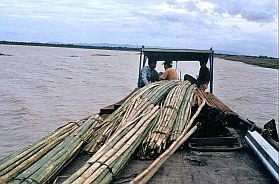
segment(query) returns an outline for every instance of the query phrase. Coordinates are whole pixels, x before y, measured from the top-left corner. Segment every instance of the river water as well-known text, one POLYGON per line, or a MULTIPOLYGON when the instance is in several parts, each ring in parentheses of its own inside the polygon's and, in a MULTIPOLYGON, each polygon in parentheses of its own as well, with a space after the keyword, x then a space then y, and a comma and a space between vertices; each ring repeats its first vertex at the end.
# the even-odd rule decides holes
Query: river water
MULTIPOLYGON (((58 127, 70 121, 77 120, 99 112, 99 108, 120 100, 136 87, 138 71, 139 53, 134 52, 85 49, 40 47, 30 46, 20 46, 0 45, 0 55, 0 159, 22 148, 47 135, 58 127)), ((262 126, 266 122, 274 118, 278 124, 278 70, 263 68, 233 61, 226 61, 215 57, 214 70, 214 94, 232 109, 242 116, 251 120, 262 126)), ((198 74, 199 66, 197 62, 177 63, 177 70, 188 73, 194 76, 198 74)), ((157 71, 164 71, 160 61, 157 66, 157 71)))

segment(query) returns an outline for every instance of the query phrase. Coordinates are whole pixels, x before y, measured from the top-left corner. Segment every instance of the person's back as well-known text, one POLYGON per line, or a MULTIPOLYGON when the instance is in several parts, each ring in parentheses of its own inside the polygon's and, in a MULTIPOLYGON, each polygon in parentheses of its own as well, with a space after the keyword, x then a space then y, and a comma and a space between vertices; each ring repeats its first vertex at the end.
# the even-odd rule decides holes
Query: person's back
POLYGON ((157 71, 155 70, 157 62, 157 61, 151 59, 149 60, 148 61, 148 66, 144 66, 142 70, 141 71, 141 76, 138 86, 141 87, 145 86, 146 85, 150 83, 148 82, 154 82, 159 80, 159 75, 157 71))
POLYGON ((172 67, 172 61, 170 61, 166 60, 164 63, 165 72, 160 75, 160 80, 179 80, 179 77, 175 69, 173 68, 172 67))

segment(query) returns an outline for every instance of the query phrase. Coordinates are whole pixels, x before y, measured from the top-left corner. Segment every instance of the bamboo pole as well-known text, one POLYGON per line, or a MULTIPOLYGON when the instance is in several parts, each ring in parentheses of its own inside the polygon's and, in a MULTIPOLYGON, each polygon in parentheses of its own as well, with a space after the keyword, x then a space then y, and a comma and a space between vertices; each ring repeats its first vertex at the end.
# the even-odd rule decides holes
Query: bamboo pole
POLYGON ((191 110, 193 98, 194 92, 196 89, 195 85, 192 85, 187 88, 187 90, 184 95, 183 98, 182 103, 179 109, 179 111, 176 119, 175 124, 173 128, 172 134, 169 140, 169 142, 175 141, 177 138, 182 132, 186 124, 188 123, 190 115, 191 115, 191 110))
MULTIPOLYGON (((132 184, 142 184, 147 183, 147 182, 157 171, 163 164, 179 147, 177 148, 172 147, 175 143, 175 142, 179 140, 178 138, 171 146, 169 149, 168 149, 155 160, 144 172, 139 175, 133 180, 129 183, 132 184), (171 150, 173 149, 174 151, 171 150)), ((195 125, 185 136, 185 142, 197 129, 197 125, 195 125)))
MULTIPOLYGON (((107 162, 105 161, 110 157, 124 145, 125 145, 125 140, 129 140, 139 129, 145 122, 145 121, 157 111, 158 107, 155 107, 151 112, 142 118, 136 126, 136 127, 127 133, 127 135, 123 135, 125 136, 120 140, 111 148, 107 151, 100 150, 94 155, 93 156, 88 162, 95 163, 90 167, 90 171, 88 168, 87 171, 83 173, 83 177, 86 178, 87 178, 97 169, 101 166, 101 164, 95 161, 107 162)), ((83 183, 82 177, 81 176, 79 180, 77 180, 77 183, 83 183)), ((114 140, 113 136, 110 140, 114 140)), ((109 142, 112 143, 113 141, 109 142)), ((106 145, 104 148, 107 147, 106 145)))
POLYGON ((163 84, 161 83, 163 82, 156 82, 148 85, 140 89, 134 93, 129 97, 126 100, 120 107, 109 116, 105 119, 103 127, 107 128, 106 129, 105 131, 101 131, 97 138, 96 139, 92 139, 89 144, 93 145, 89 149, 89 146, 86 146, 86 151, 90 150, 90 152, 95 152, 102 147, 102 146, 110 137, 115 131, 117 127, 123 118, 125 112, 132 102, 132 99, 138 99, 142 97, 146 96, 152 91, 153 91, 163 84))
POLYGON ((61 142, 45 155, 40 155, 40 159, 35 163, 23 172, 17 175, 17 177, 9 183, 20 183, 21 181, 16 178, 31 178, 35 181, 40 183, 44 183, 48 181, 53 175, 57 174, 57 171, 64 166, 71 157, 76 154, 76 152, 80 149, 82 145, 89 137, 94 131, 95 126, 99 120, 99 116, 97 115, 91 117, 81 126, 74 132, 63 141, 61 142))
MULTIPOLYGON (((134 133, 132 133, 130 138, 129 139, 125 138, 123 139, 126 139, 125 144, 116 152, 111 156, 108 156, 109 160, 107 160, 106 164, 109 165, 111 165, 114 161, 120 160, 122 164, 118 164, 116 168, 112 167, 112 168, 116 174, 119 170, 118 168, 128 160, 135 150, 140 143, 142 139, 142 138, 147 132, 150 126, 150 124, 149 122, 153 120, 157 114, 158 110, 159 109, 155 107, 153 112, 151 112, 152 115, 144 120, 144 124, 134 133), (121 156, 126 153, 125 152, 129 154, 125 157, 125 160, 121 160, 121 156)), ((94 181, 99 175, 106 170, 106 167, 102 166, 92 175, 85 181, 85 184, 88 184, 94 181)), ((110 176, 110 179, 112 179, 112 175, 108 175, 110 176)))
POLYGON ((47 137, 44 138, 33 144, 27 148, 18 153, 12 155, 4 160, 0 163, 0 176, 3 175, 7 174, 10 170, 16 167, 25 160, 30 157, 36 153, 42 148, 43 148, 48 144, 54 141, 59 137, 66 137, 69 132, 75 131, 74 130, 80 126, 81 122, 81 121, 77 121, 75 122, 71 122, 68 124, 58 129, 47 137))
MULTIPOLYGON (((144 98, 148 99, 154 104, 158 103, 158 100, 162 99, 169 90, 173 87, 179 83, 177 82, 170 81, 168 82, 160 82, 160 85, 151 85, 151 87, 148 87, 142 91, 138 95, 134 95, 135 98, 144 98)), ((109 126, 107 129, 110 133, 101 133, 104 135, 100 135, 98 136, 99 138, 92 140, 96 143, 90 143, 93 145, 91 149, 95 151, 96 151, 101 148, 97 147, 101 147, 105 141, 105 139, 108 140, 108 139, 113 132, 115 132, 115 129, 109 126)), ((111 121, 112 122, 114 127, 117 127, 120 123, 119 119, 123 119, 124 114, 123 111, 127 111, 128 106, 133 102, 127 102, 128 100, 124 102, 126 104, 125 109, 122 105, 122 110, 115 114, 113 113, 112 115, 118 116, 117 121, 115 119, 117 118, 108 117, 105 121, 109 122, 111 121), (119 114, 123 114, 120 117, 119 114)), ((139 113, 149 105, 147 103, 142 106, 142 108, 137 110, 137 113, 139 113)), ((130 98, 131 101, 134 98, 130 98)))
MULTIPOLYGON (((134 123, 134 121, 130 122, 128 122, 125 127, 123 127, 116 132, 100 149, 94 156, 94 159, 96 159, 103 154, 107 152, 110 148, 109 146, 110 144, 113 145, 119 141, 119 138, 117 138, 118 136, 120 137, 124 136, 128 131, 127 129, 125 132, 125 128, 130 127, 128 126, 134 123), (119 136, 120 135, 122 134, 122 136, 119 136), (114 144, 111 144, 112 143, 114 144)), ((92 163, 92 160, 91 161, 92 163)))
POLYGON ((0 177, 3 181, 8 182, 9 180, 17 175, 23 171, 27 168, 29 167, 38 160, 46 153, 51 149, 53 148, 64 139, 69 135, 67 134, 51 142, 45 146, 39 151, 33 155, 29 158, 25 160, 18 165, 13 169, 6 174, 0 177))
POLYGON ((205 105, 205 101, 204 99, 202 103, 199 107, 195 114, 194 114, 186 128, 183 132, 173 144, 158 158, 143 172, 130 182, 130 184, 143 184, 147 182, 156 172, 165 161, 182 145, 197 129, 197 125, 195 125, 188 133, 188 131, 195 119, 199 114, 201 110, 204 106, 205 105))
MULTIPOLYGON (((149 123, 149 127, 145 130, 145 132, 140 135, 132 144, 116 161, 109 167, 112 169, 112 173, 109 172, 107 168, 101 175, 99 175, 93 183, 97 183, 95 184, 104 183, 110 183, 110 182, 113 178, 113 176, 117 176, 118 174, 126 164, 129 160, 129 159, 135 151, 138 146, 142 141, 145 137, 146 135, 154 125, 155 122, 154 119, 149 123)), ((158 117, 157 115, 156 117, 158 117)))
POLYGON ((132 136, 137 133, 138 130, 147 120, 151 116, 157 111, 158 107, 156 107, 152 109, 149 108, 151 111, 139 120, 140 121, 136 124, 135 128, 127 126, 125 127, 130 129, 128 130, 131 130, 121 136, 125 136, 120 140, 116 140, 115 138, 120 137, 123 130, 119 129, 97 152, 93 155, 91 159, 89 159, 87 164, 79 170, 66 181, 64 182, 67 183, 71 183, 73 182, 78 183, 82 183, 86 180, 82 178, 87 178, 91 176, 101 165, 100 163, 96 162, 97 160, 105 163, 109 158, 113 156, 116 152, 124 146, 125 148, 125 142, 127 142, 123 140, 129 140, 131 136, 132 136), (93 165, 88 163, 94 163, 93 165))
POLYGON ((189 82, 175 82, 176 86, 170 90, 171 91, 167 94, 163 107, 163 111, 161 111, 157 126, 152 131, 152 132, 144 141, 145 147, 144 145, 145 150, 141 152, 145 154, 146 155, 142 155, 139 157, 144 158, 153 158, 160 154, 166 147, 174 125, 175 125, 175 120, 177 116, 177 113, 182 102, 183 96, 190 84, 189 82))

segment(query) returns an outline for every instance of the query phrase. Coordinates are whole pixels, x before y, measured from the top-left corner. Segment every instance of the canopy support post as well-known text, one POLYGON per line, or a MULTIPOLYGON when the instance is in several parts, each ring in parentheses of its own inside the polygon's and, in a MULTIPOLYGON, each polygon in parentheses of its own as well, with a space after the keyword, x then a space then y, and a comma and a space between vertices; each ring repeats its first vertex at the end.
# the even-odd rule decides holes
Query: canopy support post
POLYGON ((138 83, 137 83, 139 88, 140 85, 141 77, 141 71, 142 67, 141 69, 142 63, 142 58, 143 54, 144 46, 142 46, 140 55, 140 59, 139 70, 138 79, 138 83))
POLYGON ((213 93, 213 64, 214 56, 214 52, 212 49, 212 51, 209 58, 210 60, 210 93, 214 94, 213 93))

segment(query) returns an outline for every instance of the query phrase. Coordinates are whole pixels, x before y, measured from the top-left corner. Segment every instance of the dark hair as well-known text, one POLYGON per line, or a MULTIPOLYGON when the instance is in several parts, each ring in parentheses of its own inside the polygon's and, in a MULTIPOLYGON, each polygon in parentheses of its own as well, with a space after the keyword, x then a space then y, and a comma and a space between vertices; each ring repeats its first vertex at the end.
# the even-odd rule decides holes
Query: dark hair
POLYGON ((172 66, 173 62, 172 64, 172 60, 165 60, 163 64, 168 66, 172 66))
POLYGON ((158 61, 153 58, 149 58, 148 60, 148 64, 155 63, 158 61))
POLYGON ((203 57, 199 59, 199 62, 202 63, 207 63, 208 59, 209 58, 203 57))

